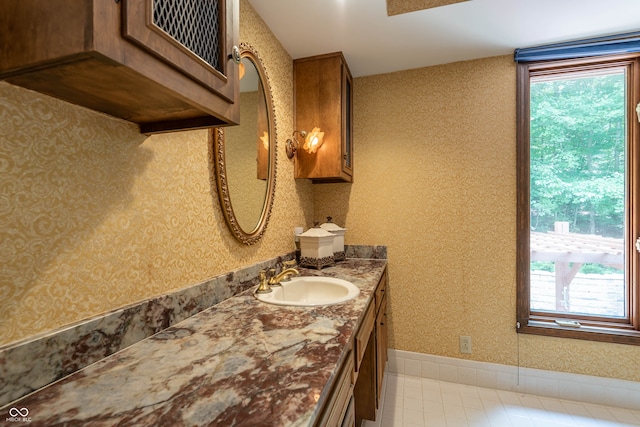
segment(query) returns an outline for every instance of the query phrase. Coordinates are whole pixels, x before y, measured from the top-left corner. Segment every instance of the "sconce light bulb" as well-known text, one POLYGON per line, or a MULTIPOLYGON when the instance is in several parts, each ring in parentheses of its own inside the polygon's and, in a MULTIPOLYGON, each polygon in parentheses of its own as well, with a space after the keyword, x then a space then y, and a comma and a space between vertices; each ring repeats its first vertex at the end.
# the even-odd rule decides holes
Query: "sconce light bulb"
POLYGON ((320 128, 314 127, 312 131, 308 135, 305 139, 305 142, 303 148, 306 151, 311 154, 316 153, 319 148, 323 145, 324 132, 321 132, 320 128))

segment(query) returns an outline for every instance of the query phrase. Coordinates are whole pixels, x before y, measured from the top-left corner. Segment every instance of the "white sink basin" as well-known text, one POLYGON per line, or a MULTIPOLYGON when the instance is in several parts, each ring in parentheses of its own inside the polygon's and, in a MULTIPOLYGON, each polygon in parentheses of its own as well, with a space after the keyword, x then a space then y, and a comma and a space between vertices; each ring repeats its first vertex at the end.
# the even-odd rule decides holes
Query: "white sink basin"
POLYGON ((282 286, 274 286, 272 292, 261 294, 254 294, 257 299, 264 302, 279 305, 302 306, 323 306, 341 303, 352 299, 359 295, 360 289, 352 283, 341 279, 326 277, 293 277, 290 281, 282 282, 282 286))

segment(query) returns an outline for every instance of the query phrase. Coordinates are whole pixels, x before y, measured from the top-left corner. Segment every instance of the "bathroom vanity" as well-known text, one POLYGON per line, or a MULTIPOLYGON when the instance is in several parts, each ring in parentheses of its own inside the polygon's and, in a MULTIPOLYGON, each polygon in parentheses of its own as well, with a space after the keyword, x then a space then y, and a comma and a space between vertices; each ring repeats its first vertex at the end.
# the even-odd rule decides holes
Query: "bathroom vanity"
POLYGON ((356 417, 372 417, 378 404, 386 354, 384 311, 386 286, 386 259, 348 259, 322 271, 301 269, 302 276, 328 276, 348 280, 360 288, 360 295, 347 303, 316 307, 279 306, 258 301, 253 294, 254 287, 221 302, 14 402, 5 405, 0 411, 6 413, 12 408, 27 408, 32 425, 104 424, 143 425, 328 426, 354 426, 356 417))

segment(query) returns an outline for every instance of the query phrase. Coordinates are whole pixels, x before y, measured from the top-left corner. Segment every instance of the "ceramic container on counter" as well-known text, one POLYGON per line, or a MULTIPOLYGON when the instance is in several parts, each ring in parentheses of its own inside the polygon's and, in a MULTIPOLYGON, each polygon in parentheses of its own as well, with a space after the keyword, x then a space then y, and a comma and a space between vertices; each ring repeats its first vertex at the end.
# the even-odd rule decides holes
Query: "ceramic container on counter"
POLYGON ((327 217, 327 222, 322 224, 320 228, 334 234, 333 251, 334 259, 337 263, 337 261, 341 261, 345 259, 344 238, 345 233, 346 229, 339 226, 331 221, 333 217, 327 217))
POLYGON ((300 266, 305 267, 311 267, 319 269, 335 264, 334 253, 334 244, 335 234, 318 227, 314 227, 299 235, 301 253, 300 262, 300 266))

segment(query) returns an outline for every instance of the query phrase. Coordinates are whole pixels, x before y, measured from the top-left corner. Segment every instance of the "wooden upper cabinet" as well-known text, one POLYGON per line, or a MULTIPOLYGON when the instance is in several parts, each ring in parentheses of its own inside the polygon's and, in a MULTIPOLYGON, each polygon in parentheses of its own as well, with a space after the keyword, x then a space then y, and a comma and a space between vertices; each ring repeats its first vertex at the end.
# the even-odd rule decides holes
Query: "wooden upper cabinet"
POLYGON ((310 154, 302 148, 303 140, 298 138, 300 145, 295 157, 295 178, 305 178, 312 179, 314 183, 329 182, 353 182, 353 145, 352 140, 353 114, 352 110, 353 86, 352 77, 342 52, 328 54, 294 60, 294 93, 295 129, 309 132, 318 127, 324 134, 323 144, 316 153, 310 154))
POLYGON ((238 66, 230 57, 239 37, 239 0, 1 0, 0 5, 0 78, 16 85, 40 92, 139 124, 143 134, 237 124, 240 116, 238 105, 239 92, 238 66))

